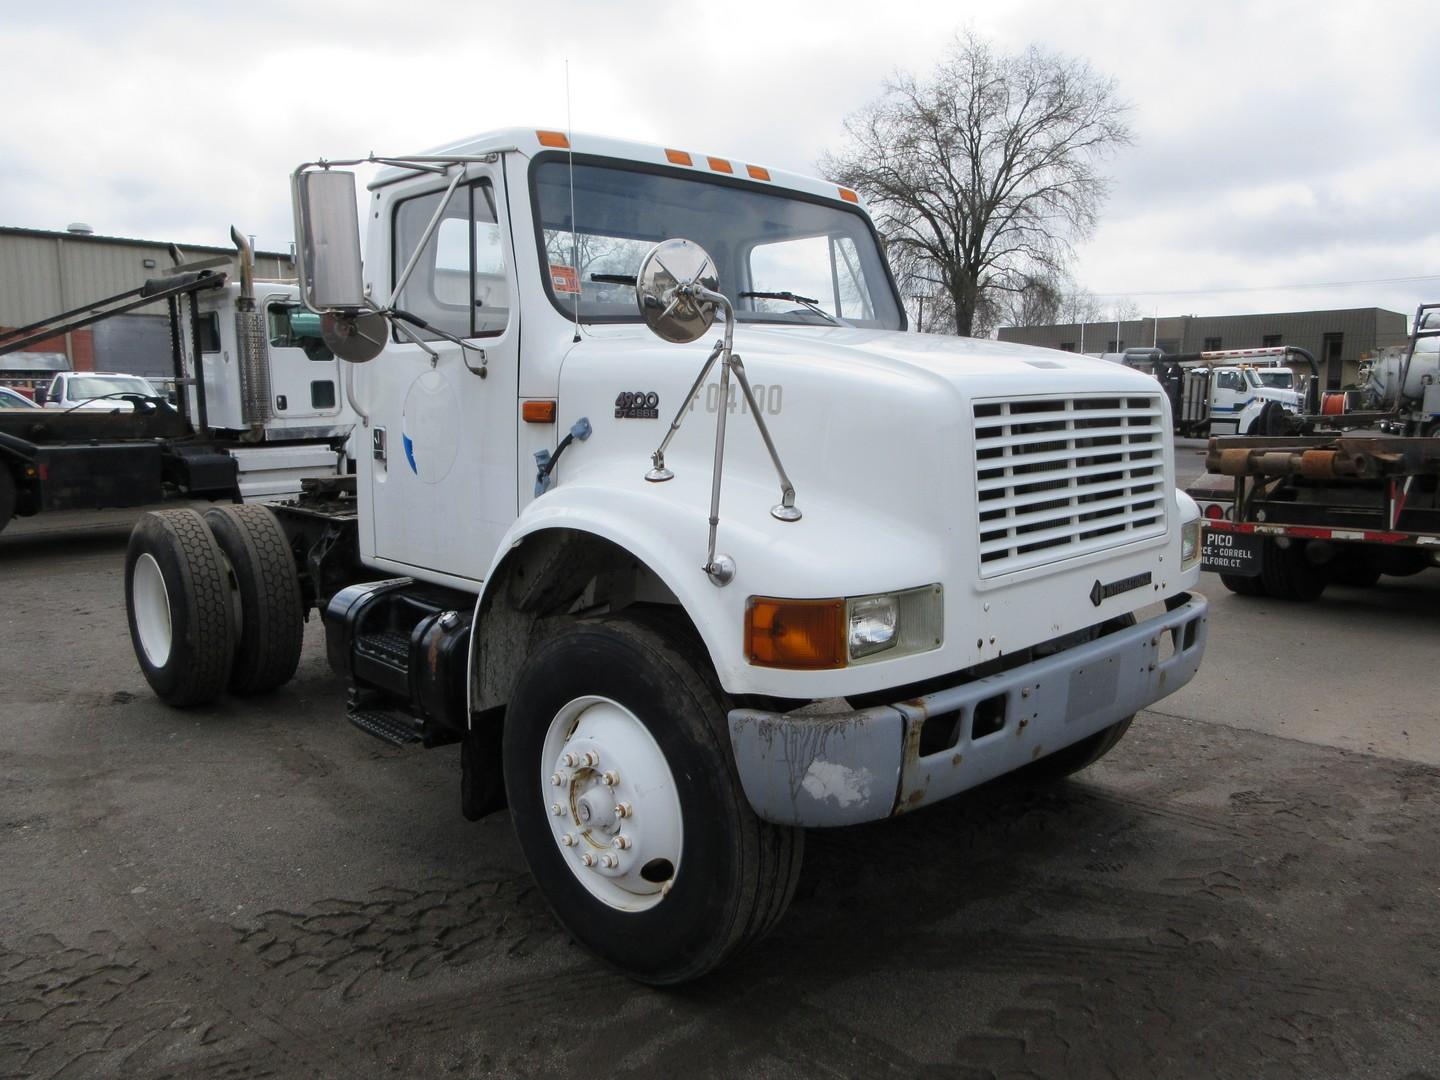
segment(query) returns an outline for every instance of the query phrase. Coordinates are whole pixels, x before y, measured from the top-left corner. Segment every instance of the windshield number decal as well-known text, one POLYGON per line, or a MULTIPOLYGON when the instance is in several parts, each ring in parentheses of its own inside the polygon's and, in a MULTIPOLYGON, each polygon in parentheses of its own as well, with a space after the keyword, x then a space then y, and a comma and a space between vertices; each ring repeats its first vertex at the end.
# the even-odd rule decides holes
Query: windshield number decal
POLYGON ((615 418, 642 419, 658 419, 659 394, 652 392, 620 392, 615 400, 615 418))

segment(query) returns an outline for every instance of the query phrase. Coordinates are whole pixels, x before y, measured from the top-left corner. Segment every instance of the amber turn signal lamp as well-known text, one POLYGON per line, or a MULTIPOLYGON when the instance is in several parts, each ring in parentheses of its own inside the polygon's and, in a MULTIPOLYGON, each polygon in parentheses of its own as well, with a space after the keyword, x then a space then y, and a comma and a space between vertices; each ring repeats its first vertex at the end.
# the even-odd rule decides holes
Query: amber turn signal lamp
POLYGON ((568 137, 562 132, 541 130, 537 130, 536 134, 538 140, 542 146, 560 148, 568 148, 570 144, 568 137))
POLYGON ((752 596, 747 603, 744 646, 748 661, 758 666, 811 670, 841 668, 846 664, 845 622, 845 603, 843 599, 795 600, 752 596))
POLYGON ((522 418, 526 423, 545 424, 554 423, 556 416, 556 402, 551 400, 528 400, 522 403, 522 418))

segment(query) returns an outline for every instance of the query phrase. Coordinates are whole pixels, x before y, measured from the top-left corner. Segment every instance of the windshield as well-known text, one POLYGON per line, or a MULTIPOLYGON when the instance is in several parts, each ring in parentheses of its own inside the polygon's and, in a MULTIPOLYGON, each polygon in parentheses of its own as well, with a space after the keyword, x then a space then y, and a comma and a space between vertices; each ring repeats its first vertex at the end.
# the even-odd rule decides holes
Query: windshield
POLYGON ((68 380, 68 400, 75 401, 104 397, 113 394, 135 394, 147 396, 158 396, 148 382, 138 377, 106 377, 89 376, 68 380))
POLYGON ((862 327, 901 329, 902 322, 893 287, 868 220, 860 213, 797 196, 688 175, 576 161, 573 197, 579 237, 571 236, 571 167, 565 158, 542 160, 531 172, 542 260, 548 265, 547 287, 555 303, 571 318, 577 287, 582 320, 638 320, 634 289, 624 284, 593 281, 592 274, 633 276, 651 247, 662 240, 682 237, 700 244, 715 261, 722 290, 731 300, 740 321, 831 326, 831 321, 796 301, 740 297, 741 292, 787 292, 813 300, 820 310, 862 327))

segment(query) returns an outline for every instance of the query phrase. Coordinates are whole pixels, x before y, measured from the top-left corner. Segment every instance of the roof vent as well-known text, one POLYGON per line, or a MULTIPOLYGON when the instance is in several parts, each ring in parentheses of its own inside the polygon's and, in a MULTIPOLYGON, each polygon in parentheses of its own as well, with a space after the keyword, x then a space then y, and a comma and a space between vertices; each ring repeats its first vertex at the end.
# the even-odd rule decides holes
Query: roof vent
POLYGON ((94 235, 94 229, 91 225, 81 222, 75 222, 68 225, 66 229, 68 233, 80 235, 94 235))

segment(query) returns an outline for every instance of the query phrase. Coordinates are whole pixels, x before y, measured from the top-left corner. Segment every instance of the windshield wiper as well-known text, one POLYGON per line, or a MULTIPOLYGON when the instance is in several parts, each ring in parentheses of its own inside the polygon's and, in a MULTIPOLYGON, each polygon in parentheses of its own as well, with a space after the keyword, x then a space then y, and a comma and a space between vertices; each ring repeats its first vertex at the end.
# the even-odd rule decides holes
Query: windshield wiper
POLYGON ((738 294, 740 298, 779 300, 799 304, 835 325, 848 327, 852 325, 840 318, 825 311, 819 307, 817 299, 801 296, 789 291, 746 291, 738 294))

